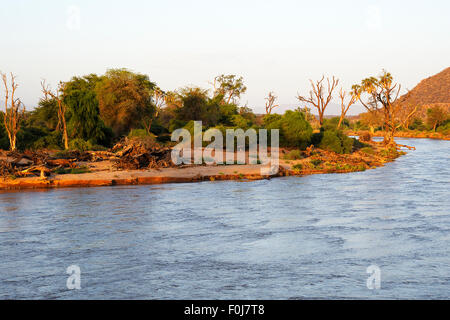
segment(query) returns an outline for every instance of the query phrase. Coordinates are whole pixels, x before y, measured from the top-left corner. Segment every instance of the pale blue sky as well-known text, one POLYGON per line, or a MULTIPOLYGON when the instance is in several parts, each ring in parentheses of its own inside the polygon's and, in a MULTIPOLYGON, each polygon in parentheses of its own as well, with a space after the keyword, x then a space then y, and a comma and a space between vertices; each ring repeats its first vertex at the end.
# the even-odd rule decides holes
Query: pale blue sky
POLYGON ((256 111, 262 112, 267 91, 275 90, 281 104, 294 107, 298 105, 295 97, 298 92, 305 94, 309 91, 309 79, 319 78, 322 74, 338 76, 345 89, 367 76, 377 74, 385 67, 406 88, 411 89, 421 80, 450 66, 450 0, 412 1, 353 1, 349 0, 335 1, 234 1, 173 1, 59 1, 3 0, 0 9, 0 71, 16 73, 20 84, 18 91, 29 109, 37 104, 40 95, 40 79, 45 78, 54 85, 60 80, 69 80, 72 76, 93 73, 103 74, 107 68, 125 67, 146 74, 166 91, 187 85, 207 87, 214 76, 222 73, 242 75, 248 88, 247 94, 241 99, 256 111))

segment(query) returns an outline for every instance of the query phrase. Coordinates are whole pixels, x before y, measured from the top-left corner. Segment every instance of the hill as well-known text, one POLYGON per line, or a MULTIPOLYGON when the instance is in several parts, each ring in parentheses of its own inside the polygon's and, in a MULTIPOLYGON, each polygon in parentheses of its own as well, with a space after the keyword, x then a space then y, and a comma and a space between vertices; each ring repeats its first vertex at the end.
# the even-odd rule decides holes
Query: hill
POLYGON ((450 66, 439 73, 423 80, 412 90, 400 97, 399 102, 414 105, 419 105, 420 107, 417 114, 422 119, 426 117, 426 109, 435 105, 440 105, 450 113, 450 66))

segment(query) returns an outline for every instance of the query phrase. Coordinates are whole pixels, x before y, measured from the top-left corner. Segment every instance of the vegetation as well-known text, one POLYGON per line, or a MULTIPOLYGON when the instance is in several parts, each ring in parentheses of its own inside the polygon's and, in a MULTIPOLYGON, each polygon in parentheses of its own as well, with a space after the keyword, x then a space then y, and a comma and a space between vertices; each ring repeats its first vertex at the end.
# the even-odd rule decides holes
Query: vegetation
POLYGON ((300 150, 292 150, 288 152, 284 157, 285 160, 299 160, 304 158, 300 150))
MULTIPOLYGON (((370 133, 366 141, 378 130, 384 130, 386 144, 392 145, 394 136, 398 130, 428 131, 443 135, 450 134, 449 109, 445 106, 447 90, 440 101, 425 98, 424 87, 428 88, 425 92, 435 92, 435 78, 424 80, 417 88, 397 100, 400 87, 389 73, 384 71, 380 76, 366 78, 348 92, 341 88, 339 92, 341 116, 326 119, 325 112, 339 83, 338 78, 324 78, 311 84, 312 90, 307 97, 298 95, 298 101, 307 104, 281 114, 273 113, 278 106, 276 94, 270 91, 266 99, 265 115, 257 115, 246 105, 241 105, 240 100, 247 88, 242 77, 234 75, 219 75, 213 79, 212 88, 208 89, 192 86, 170 91, 164 91, 146 75, 123 69, 109 69, 102 75, 92 74, 74 77, 65 82, 60 82, 54 91, 44 80, 41 84, 43 96, 33 110, 26 111, 16 92, 17 84, 12 73, 9 83, 7 76, 2 74, 4 89, 2 100, 5 104, 0 116, 0 148, 13 150, 40 149, 65 150, 105 150, 124 137, 132 139, 142 139, 149 143, 170 144, 170 135, 173 130, 183 127, 193 132, 193 120, 202 120, 203 132, 214 127, 224 133, 228 129, 279 129, 280 147, 296 148, 284 156, 288 160, 302 159, 302 150, 306 150, 310 145, 340 154, 345 154, 366 146, 344 134, 345 130, 365 130, 370 133), (358 99, 368 110, 359 119, 350 121, 346 116, 349 109, 358 99), (435 103, 427 106, 425 113, 411 102, 435 103), (318 119, 310 113, 310 107, 317 109, 318 119)), ((446 79, 450 72, 450 68, 438 75, 436 79, 446 79)))
POLYGON ((301 149, 305 149, 310 145, 312 134, 312 128, 309 122, 305 119, 305 115, 301 112, 297 110, 293 111, 287 110, 284 115, 272 114, 266 115, 263 120, 265 128, 270 129, 280 129, 280 146, 289 147, 296 147, 301 149))

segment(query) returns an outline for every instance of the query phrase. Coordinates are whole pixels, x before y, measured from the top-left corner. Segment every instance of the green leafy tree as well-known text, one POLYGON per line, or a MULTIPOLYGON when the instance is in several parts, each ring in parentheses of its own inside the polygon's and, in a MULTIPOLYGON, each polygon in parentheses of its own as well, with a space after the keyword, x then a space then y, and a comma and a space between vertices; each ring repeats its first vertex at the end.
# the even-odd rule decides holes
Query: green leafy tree
POLYGON ((232 103, 237 104, 242 94, 246 92, 247 88, 244 84, 243 77, 238 77, 235 75, 223 75, 223 74, 214 78, 214 96, 220 96, 223 104, 224 103, 228 104, 232 103))
POLYGON ((157 86, 149 80, 148 76, 132 72, 125 69, 109 69, 96 86, 96 92, 99 106, 100 116, 106 125, 112 128, 115 135, 120 136, 128 133, 131 129, 141 127, 143 118, 151 118, 156 110, 155 106, 152 99, 153 89, 157 86))
POLYGON ((93 144, 109 145, 112 133, 111 129, 107 128, 100 117, 99 105, 96 93, 96 88, 102 79, 94 74, 81 77, 73 77, 70 81, 65 83, 63 94, 63 102, 67 105, 70 119, 68 125, 70 134, 72 138, 77 138, 89 141, 93 144))
POLYGON ((427 109, 427 123, 432 129, 433 127, 433 131, 436 131, 436 128, 447 120, 449 115, 448 114, 443 108, 437 105, 427 109))
POLYGON ((208 98, 208 91, 197 87, 187 87, 179 90, 179 98, 181 102, 181 106, 176 109, 177 119, 178 121, 187 122, 191 120, 198 121, 202 121, 203 125, 208 127, 216 125, 221 118, 219 100, 215 98, 208 98))

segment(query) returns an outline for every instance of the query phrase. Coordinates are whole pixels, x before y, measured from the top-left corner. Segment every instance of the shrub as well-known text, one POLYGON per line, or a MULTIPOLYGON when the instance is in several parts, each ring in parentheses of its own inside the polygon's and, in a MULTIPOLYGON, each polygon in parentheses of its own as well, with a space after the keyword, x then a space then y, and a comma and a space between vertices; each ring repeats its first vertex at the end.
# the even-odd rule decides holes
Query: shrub
POLYGON ((360 133, 359 137, 359 141, 364 142, 368 142, 372 140, 372 136, 370 132, 366 131, 364 131, 360 133))
POLYGON ((88 167, 84 166, 83 167, 75 168, 67 168, 69 169, 63 168, 57 168, 57 169, 53 171, 58 174, 76 174, 89 173, 90 171, 90 169, 88 167))
POLYGON ((284 159, 289 160, 298 160, 303 158, 302 154, 300 150, 292 150, 285 155, 284 154, 284 159))
POLYGON ((287 110, 283 116, 277 115, 269 115, 264 118, 264 123, 267 130, 276 129, 280 129, 280 145, 288 147, 296 147, 304 150, 310 144, 312 133, 312 128, 302 112, 287 110))
POLYGON ((415 118, 412 123, 409 127, 410 130, 416 130, 423 131, 427 131, 428 129, 427 127, 422 120, 423 119, 417 118, 415 118))
POLYGON ((297 164, 293 165, 292 169, 295 171, 299 171, 303 169, 303 165, 301 164, 297 164))
MULTIPOLYGON (((340 117, 335 117, 328 119, 324 119, 324 123, 322 127, 323 127, 325 131, 328 130, 336 130, 339 123, 340 117)), ((341 128, 349 128, 350 126, 349 120, 344 118, 343 122, 341 124, 341 128)))
POLYGON ((86 151, 92 149, 93 146, 92 145, 89 141, 86 141, 80 138, 77 138, 70 141, 69 144, 70 149, 75 150, 82 151, 86 151))
POLYGON ((353 148, 357 150, 360 149, 368 147, 370 147, 370 145, 360 141, 360 140, 353 138, 352 137, 353 141, 353 148))
POLYGON ((131 130, 128 135, 129 138, 132 138, 137 137, 142 138, 150 136, 147 131, 148 130, 142 129, 131 129, 131 130))
POLYGON ((323 160, 319 159, 311 159, 310 162, 311 164, 314 168, 320 166, 323 162, 323 160))
POLYGON ((341 131, 332 130, 328 130, 323 132, 323 137, 319 145, 320 148, 326 150, 335 152, 340 154, 349 153, 352 151, 354 140, 348 137, 341 131))
POLYGON ((361 149, 361 151, 367 154, 373 155, 374 153, 375 155, 375 150, 373 148, 369 147, 365 147, 361 149))

